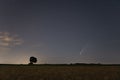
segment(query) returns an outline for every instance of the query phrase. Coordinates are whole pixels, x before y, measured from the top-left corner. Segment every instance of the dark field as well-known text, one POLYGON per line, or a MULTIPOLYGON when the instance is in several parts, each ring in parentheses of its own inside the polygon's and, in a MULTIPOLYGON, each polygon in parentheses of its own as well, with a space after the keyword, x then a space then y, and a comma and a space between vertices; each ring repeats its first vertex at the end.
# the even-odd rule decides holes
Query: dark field
POLYGON ((36 66, 30 66, 16 65, 18 66, 14 65, 1 65, 0 68, 0 80, 120 80, 120 66, 86 66, 82 65, 76 66, 52 66, 48 65, 36 66))

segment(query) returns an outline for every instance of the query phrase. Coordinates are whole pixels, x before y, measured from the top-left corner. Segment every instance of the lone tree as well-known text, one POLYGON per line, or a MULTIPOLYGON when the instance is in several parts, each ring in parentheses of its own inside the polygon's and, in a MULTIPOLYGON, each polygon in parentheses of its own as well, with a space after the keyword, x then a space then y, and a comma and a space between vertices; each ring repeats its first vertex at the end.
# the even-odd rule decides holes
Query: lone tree
POLYGON ((33 65, 32 64, 37 62, 37 58, 32 56, 33 57, 30 57, 29 61, 30 61, 29 65, 33 65))

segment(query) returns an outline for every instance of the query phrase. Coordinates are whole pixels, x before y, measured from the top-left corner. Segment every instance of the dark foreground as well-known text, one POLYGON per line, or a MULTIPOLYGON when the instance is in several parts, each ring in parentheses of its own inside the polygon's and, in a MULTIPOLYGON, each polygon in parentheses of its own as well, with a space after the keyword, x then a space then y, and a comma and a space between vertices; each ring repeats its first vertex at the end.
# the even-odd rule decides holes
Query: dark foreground
POLYGON ((95 66, 97 65, 91 66, 86 66, 82 65, 76 66, 64 66, 60 65, 52 66, 51 65, 33 66, 15 65, 1 65, 0 68, 0 80, 120 80, 120 66, 95 66))

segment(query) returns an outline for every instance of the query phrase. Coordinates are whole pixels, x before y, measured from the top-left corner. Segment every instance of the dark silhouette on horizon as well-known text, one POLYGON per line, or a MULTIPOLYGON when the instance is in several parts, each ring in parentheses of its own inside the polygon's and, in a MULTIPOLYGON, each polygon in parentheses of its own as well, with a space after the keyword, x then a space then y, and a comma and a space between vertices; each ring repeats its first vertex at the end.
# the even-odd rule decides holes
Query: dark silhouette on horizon
POLYGON ((37 58, 32 56, 33 57, 30 57, 29 61, 30 61, 29 65, 34 65, 32 64, 37 62, 37 58))

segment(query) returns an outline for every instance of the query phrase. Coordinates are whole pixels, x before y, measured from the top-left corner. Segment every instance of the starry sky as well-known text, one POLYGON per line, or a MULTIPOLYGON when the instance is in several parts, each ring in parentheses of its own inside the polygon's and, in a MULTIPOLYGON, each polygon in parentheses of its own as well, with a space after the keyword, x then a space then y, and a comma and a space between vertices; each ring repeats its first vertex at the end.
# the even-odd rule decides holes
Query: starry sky
POLYGON ((118 0, 0 0, 0 63, 19 64, 25 64, 29 63, 29 58, 30 56, 34 56, 38 58, 38 64, 47 63, 53 64, 68 63, 113 63, 115 64, 120 63, 120 8, 120 1, 118 0))

